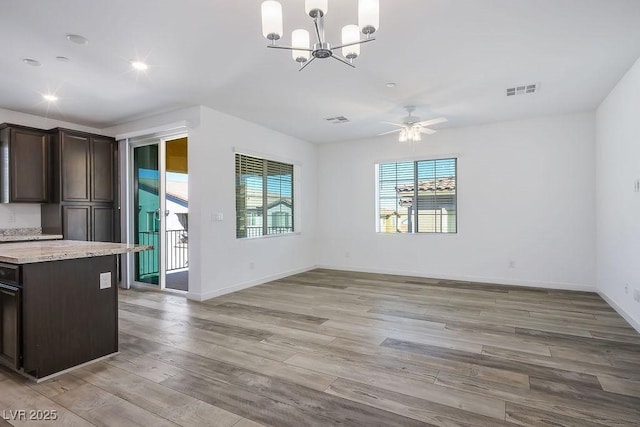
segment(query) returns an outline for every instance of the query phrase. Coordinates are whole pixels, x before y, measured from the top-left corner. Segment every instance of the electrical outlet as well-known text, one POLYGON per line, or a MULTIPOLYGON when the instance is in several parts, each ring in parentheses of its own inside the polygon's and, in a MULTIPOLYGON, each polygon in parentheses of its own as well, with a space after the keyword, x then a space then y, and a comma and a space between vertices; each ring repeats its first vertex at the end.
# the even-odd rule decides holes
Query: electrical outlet
POLYGON ((8 222, 11 223, 15 223, 16 221, 16 216, 14 212, 10 212, 8 218, 8 222))
POLYGON ((351 257, 350 252, 345 252, 345 258, 349 259, 351 257))
POLYGON ((634 182, 634 192, 640 192, 640 179, 636 179, 634 182))
POLYGON ((640 303, 640 290, 638 289, 634 289, 633 297, 636 302, 640 303))
POLYGON ((625 290, 625 294, 627 294, 628 296, 629 292, 629 287, 628 283, 626 283, 624 288, 625 290))
POLYGON ((510 260, 508 265, 510 266, 508 267, 512 269, 515 268, 515 262, 514 260, 510 260))
POLYGON ((249 269, 253 270, 255 266, 254 262, 250 262, 249 265, 249 269))
POLYGON ((100 273, 100 289, 107 289, 111 287, 111 272, 107 272, 103 273, 100 273))

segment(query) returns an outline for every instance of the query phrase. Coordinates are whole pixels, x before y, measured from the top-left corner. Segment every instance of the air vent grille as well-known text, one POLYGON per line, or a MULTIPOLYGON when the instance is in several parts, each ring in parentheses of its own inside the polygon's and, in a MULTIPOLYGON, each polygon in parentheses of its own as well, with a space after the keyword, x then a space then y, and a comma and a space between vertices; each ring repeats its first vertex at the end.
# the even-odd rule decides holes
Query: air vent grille
POLYGON ((507 96, 523 95, 528 94, 532 94, 536 93, 539 89, 539 84, 533 83, 534 84, 521 85, 514 87, 505 89, 507 96))
POLYGON ((331 123, 336 124, 346 123, 349 122, 349 119, 343 116, 338 116, 334 117, 326 118, 325 120, 331 123))

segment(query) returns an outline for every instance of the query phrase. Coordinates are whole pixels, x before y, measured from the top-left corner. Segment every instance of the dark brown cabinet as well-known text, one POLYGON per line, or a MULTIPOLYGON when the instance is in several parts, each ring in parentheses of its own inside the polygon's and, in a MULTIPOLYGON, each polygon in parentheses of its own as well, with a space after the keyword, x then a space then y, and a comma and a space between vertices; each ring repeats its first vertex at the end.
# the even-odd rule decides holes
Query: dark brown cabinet
POLYGON ((117 260, 115 255, 104 256, 33 263, 19 265, 0 263, 0 363, 30 377, 39 379, 118 352, 117 296, 116 283, 117 260), (108 286, 102 286, 102 274, 108 274, 105 278, 108 286))
POLYGON ((14 265, 0 263, 0 363, 7 365, 13 368, 18 368, 21 362, 22 353, 21 330, 21 321, 22 317, 21 312, 21 297, 22 291, 20 281, 19 268, 14 265))
POLYGON ((116 241, 117 219, 115 206, 116 194, 117 147, 114 139, 97 135, 63 129, 54 129, 52 133, 51 143, 53 164, 52 183, 52 203, 42 206, 42 219, 43 231, 47 233, 62 234, 65 239, 75 240, 116 241))
POLYGON ((53 144, 54 154, 54 158, 59 164, 59 171, 54 169, 55 178, 54 183, 55 187, 61 187, 54 189, 54 194, 60 194, 60 201, 73 201, 90 202, 90 191, 89 187, 90 181, 91 162, 90 149, 90 140, 88 136, 66 133, 61 133, 56 135, 53 144))
POLYGON ((65 205, 61 207, 62 211, 62 221, 64 236, 65 239, 74 240, 92 240, 90 237, 91 206, 75 205, 65 205))
POLYGON ((21 323, 21 303, 20 299, 21 295, 21 291, 18 287, 0 283, 0 358, 3 363, 15 368, 19 367, 21 355, 20 329, 21 323))
POLYGON ((115 142, 111 139, 95 137, 92 140, 91 162, 92 166, 91 171, 91 200, 95 202, 103 202, 110 203, 114 202, 114 194, 115 172, 114 168, 115 150, 115 142))
POLYGON ((49 198, 49 136, 46 131, 22 126, 3 124, 0 128, 0 201, 4 203, 46 203, 49 198))

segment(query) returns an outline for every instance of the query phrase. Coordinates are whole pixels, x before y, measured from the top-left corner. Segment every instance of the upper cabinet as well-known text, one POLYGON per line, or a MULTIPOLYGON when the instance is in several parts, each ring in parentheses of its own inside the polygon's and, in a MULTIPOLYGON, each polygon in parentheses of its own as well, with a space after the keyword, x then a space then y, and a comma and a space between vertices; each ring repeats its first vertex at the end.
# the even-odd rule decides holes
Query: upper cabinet
POLYGON ((114 170, 115 150, 115 142, 113 139, 101 137, 92 137, 92 145, 91 158, 92 170, 91 177, 91 199, 95 202, 114 202, 114 197, 115 169, 114 170))
POLYGON ((41 207, 42 232, 63 235, 65 239, 76 240, 111 241, 117 240, 118 221, 117 210, 115 204, 117 184, 116 180, 117 160, 117 145, 113 138, 64 129, 53 129, 51 133, 52 176, 52 192, 49 203, 41 207))
POLYGON ((17 125, 2 124, 0 128, 0 203, 46 203, 49 198, 49 136, 46 131, 17 125))
POLYGON ((52 135, 53 157, 54 161, 53 182, 53 202, 93 202, 114 203, 115 175, 115 141, 111 138, 61 129, 55 129, 52 135))

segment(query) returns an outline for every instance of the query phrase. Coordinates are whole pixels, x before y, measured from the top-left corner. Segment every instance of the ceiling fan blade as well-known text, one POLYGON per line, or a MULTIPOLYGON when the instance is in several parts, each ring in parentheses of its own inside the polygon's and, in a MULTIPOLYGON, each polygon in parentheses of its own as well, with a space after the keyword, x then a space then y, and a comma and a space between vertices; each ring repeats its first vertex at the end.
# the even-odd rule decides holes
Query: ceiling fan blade
POLYGON ((402 129, 397 129, 395 130, 394 130, 386 132, 379 134, 377 135, 380 136, 385 135, 393 133, 400 132, 401 130, 402 129))
POLYGON ((423 127, 421 129, 421 133, 423 133, 429 135, 435 134, 438 131, 429 128, 423 127))
POLYGON ((406 125, 397 123, 383 121, 381 123, 389 124, 394 126, 403 127, 406 125))
POLYGON ((441 123, 448 122, 448 119, 447 119, 443 117, 439 117, 441 118, 437 118, 420 122, 418 124, 422 126, 429 126, 441 123))

